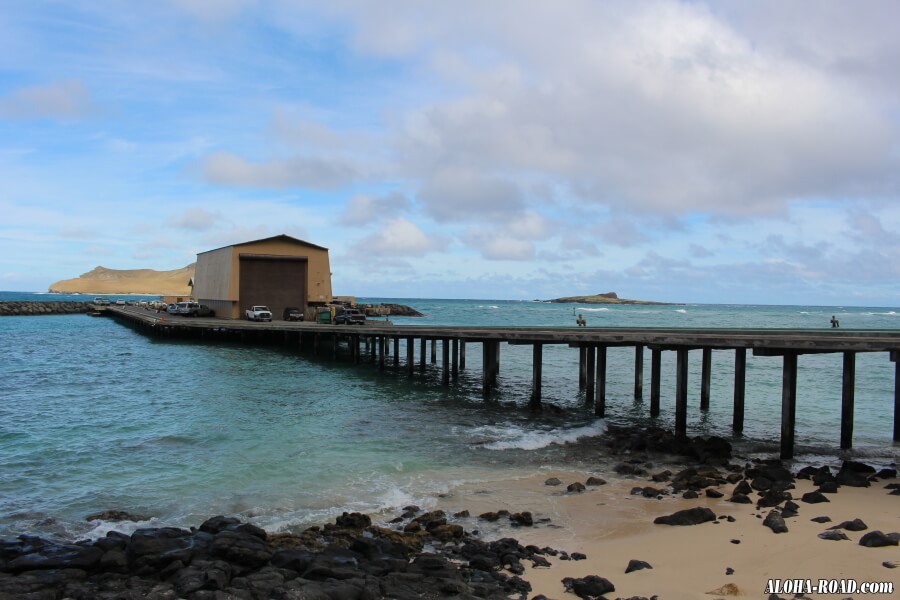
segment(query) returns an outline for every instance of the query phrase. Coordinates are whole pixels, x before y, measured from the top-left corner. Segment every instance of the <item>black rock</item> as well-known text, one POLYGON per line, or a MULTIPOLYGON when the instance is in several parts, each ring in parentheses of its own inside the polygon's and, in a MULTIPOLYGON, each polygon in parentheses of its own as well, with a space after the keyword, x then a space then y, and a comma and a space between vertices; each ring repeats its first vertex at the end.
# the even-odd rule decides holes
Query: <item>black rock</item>
POLYGON ((750 485, 746 480, 741 480, 735 487, 732 494, 739 494, 748 495, 752 493, 752 489, 750 485))
POLYGON ((860 519, 858 518, 851 521, 845 521, 837 525, 833 526, 828 529, 832 530, 841 529, 845 529, 851 531, 862 531, 868 529, 867 525, 860 519))
POLYGON ((885 567, 891 569, 897 568, 897 563, 892 562, 888 561, 884 561, 881 565, 885 567))
POLYGON ((829 530, 819 534, 818 533, 818 537, 822 539, 836 541, 849 540, 848 536, 842 532, 829 530))
POLYGON ((696 491, 692 490, 687 490, 682 494, 682 498, 685 499, 696 499, 700 496, 699 495, 696 491))
POLYGON ((797 516, 799 513, 799 507, 796 503, 789 499, 785 504, 782 510, 782 516, 785 518, 789 518, 797 516))
POLYGON ((510 522, 515 526, 533 526, 534 523, 532 513, 527 511, 523 511, 525 512, 511 514, 509 517, 510 522))
POLYGON ((729 543, 736 544, 736 545, 741 543, 741 540, 737 539, 731 539, 729 543))
POLYGON ((707 488, 705 491, 706 496, 712 498, 721 498, 725 495, 720 491, 712 488, 707 488))
POLYGON ((625 572, 626 574, 634 571, 653 568, 649 563, 639 560, 633 559, 628 562, 625 572))
POLYGON ((802 502, 813 504, 825 502, 831 502, 821 492, 817 491, 812 491, 802 495, 801 500, 802 502))
POLYGON ((848 471, 861 473, 868 474, 876 474, 876 469, 869 465, 856 461, 844 461, 841 467, 840 471, 848 471))
POLYGON ((879 470, 875 477, 882 479, 891 479, 897 477, 897 470, 893 468, 884 468, 879 470))
POLYGON ((579 493, 584 492, 586 488, 583 483, 578 482, 567 485, 567 492, 572 493, 579 493))
POLYGON ((818 489, 821 493, 832 493, 830 494, 838 493, 840 486, 836 480, 829 480, 821 483, 818 489))
POLYGON ((835 477, 835 481, 839 484, 851 487, 868 487, 871 485, 867 474, 868 473, 856 470, 846 470, 842 466, 842 468, 835 477))
POLYGON ((243 566, 254 568, 258 568, 268 563, 274 553, 274 549, 265 541, 256 536, 246 533, 235 531, 225 530, 216 534, 210 548, 210 555, 243 566))
POLYGON ((811 522, 823 523, 827 523, 832 521, 831 517, 825 516, 818 516, 820 517, 815 517, 809 520, 813 521, 811 522))
POLYGON ((607 579, 594 575, 590 575, 583 578, 576 579, 567 577, 561 580, 567 592, 573 593, 581 598, 597 598, 615 590, 614 585, 607 579))
POLYGON ((75 569, 90 570, 98 565, 104 553, 102 549, 92 546, 82 546, 70 544, 63 545, 49 544, 36 549, 35 551, 18 556, 6 564, 4 570, 13 573, 35 570, 64 569, 75 569))
POLYGON ((339 527, 349 529, 362 529, 371 526, 371 520, 369 516, 358 512, 350 513, 344 512, 342 515, 336 518, 336 525, 339 527))
POLYGON ((555 477, 550 477, 552 478, 548 478, 545 482, 545 485, 550 486, 558 486, 562 484, 561 480, 555 477))
POLYGON ((570 556, 570 558, 574 561, 586 560, 587 556, 585 554, 578 552, 572 552, 570 556))
POLYGON ((725 574, 727 575, 731 575, 734 574, 735 570, 732 568, 727 566, 725 574))
POLYGON ((774 533, 783 533, 788 531, 788 529, 781 514, 776 510, 771 510, 763 522, 763 525, 770 528, 774 533))
POLYGON ((730 502, 744 504, 752 504, 752 499, 745 494, 735 493, 728 501, 730 502))
POLYGON ((874 547, 897 546, 900 542, 900 533, 894 533, 884 534, 883 532, 876 530, 865 534, 859 541, 859 545, 867 547, 874 547))
POLYGON ((684 526, 695 525, 711 521, 715 521, 716 517, 711 509, 704 507, 694 507, 694 508, 678 511, 670 515, 657 517, 654 521, 655 524, 661 524, 677 526, 684 526))
POLYGON ((585 485, 588 486, 600 486, 604 485, 608 482, 601 478, 591 476, 586 480, 585 485))

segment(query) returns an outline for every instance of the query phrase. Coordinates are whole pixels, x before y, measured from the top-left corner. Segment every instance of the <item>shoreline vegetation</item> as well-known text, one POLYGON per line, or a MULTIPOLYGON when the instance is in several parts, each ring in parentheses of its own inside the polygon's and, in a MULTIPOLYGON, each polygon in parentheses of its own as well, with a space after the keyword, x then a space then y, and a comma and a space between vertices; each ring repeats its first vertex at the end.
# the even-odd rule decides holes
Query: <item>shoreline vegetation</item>
POLYGON ((650 301, 627 299, 619 298, 616 292, 608 292, 592 295, 564 297, 553 299, 546 301, 552 303, 568 303, 591 304, 607 304, 630 305, 676 305, 676 303, 650 301))
MULTIPOLYGON (((598 440, 597 452, 622 459, 604 472, 540 468, 529 476, 459 486, 435 498, 434 507, 405 506, 377 516, 345 512, 333 522, 295 532, 268 532, 233 517, 216 516, 193 528, 142 527, 129 534, 112 531, 102 538, 71 543, 26 536, 0 542, 0 598, 177 598, 304 598, 324 600, 443 597, 460 599, 685 598, 749 596, 781 599, 826 597, 802 588, 767 588, 773 580, 873 582, 896 589, 900 534, 896 532, 900 487, 895 466, 879 468, 849 460, 833 471, 829 466, 795 466, 776 460, 745 460, 732 457, 730 445, 718 438, 678 439, 668 431, 611 427, 609 434, 598 440)), ((111 511, 88 519, 133 520, 147 518, 111 511)))

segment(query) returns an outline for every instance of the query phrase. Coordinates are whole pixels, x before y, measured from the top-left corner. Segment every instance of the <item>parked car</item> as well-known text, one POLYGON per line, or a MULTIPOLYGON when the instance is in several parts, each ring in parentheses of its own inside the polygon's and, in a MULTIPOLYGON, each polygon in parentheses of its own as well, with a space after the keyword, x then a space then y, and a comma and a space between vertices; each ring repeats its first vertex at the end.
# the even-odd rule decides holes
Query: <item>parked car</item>
POLYGON ((169 314, 177 314, 178 308, 177 304, 173 303, 167 306, 166 311, 169 314))
POLYGON ((110 300, 106 298, 102 297, 95 297, 93 304, 97 306, 107 306, 111 304, 110 300))
POLYGON ((175 314, 184 316, 193 316, 193 311, 200 305, 195 302, 186 301, 176 303, 177 309, 175 314))
POLYGON ((259 305, 255 305, 245 311, 245 315, 248 320, 255 321, 272 321, 272 314, 267 306, 259 305))
POLYGON ((366 317, 364 313, 358 309, 348 308, 344 308, 342 309, 338 308, 334 318, 334 324, 341 324, 350 325, 354 324, 363 325, 366 321, 366 317))
POLYGON ((191 311, 190 316, 203 317, 214 317, 216 312, 205 305, 195 303, 195 307, 191 311))
POLYGON ((117 299, 119 300, 116 300, 115 304, 119 306, 125 306, 126 304, 125 300, 121 299, 117 299))
POLYGON ((282 317, 284 321, 304 321, 304 313, 300 308, 296 307, 288 307, 283 310, 283 315, 282 317))

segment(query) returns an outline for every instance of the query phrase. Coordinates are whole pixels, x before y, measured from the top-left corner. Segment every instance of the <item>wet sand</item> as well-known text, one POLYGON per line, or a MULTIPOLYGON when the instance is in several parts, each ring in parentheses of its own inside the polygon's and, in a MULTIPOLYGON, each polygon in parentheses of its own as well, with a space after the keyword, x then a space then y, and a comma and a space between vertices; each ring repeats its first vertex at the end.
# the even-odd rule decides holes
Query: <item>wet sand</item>
MULTIPOLYGON (((450 512, 468 510, 472 516, 460 522, 468 529, 480 529, 486 538, 514 537, 522 543, 586 554, 587 559, 575 561, 549 557, 551 568, 527 568, 525 577, 533 586, 532 594, 558 599, 574 596, 565 592, 561 579, 598 575, 611 581, 617 589, 606 597, 714 598, 740 594, 745 597, 767 598, 766 587, 768 579, 843 579, 893 583, 896 591, 900 570, 882 566, 885 561, 900 563, 900 547, 866 548, 857 543, 864 534, 877 529, 885 533, 900 531, 900 496, 890 496, 884 485, 897 479, 885 480, 868 488, 841 487, 837 494, 828 494, 829 503, 809 504, 798 500, 803 493, 816 489, 809 480, 798 480, 792 494, 800 508, 798 516, 786 519, 789 532, 777 534, 762 524, 770 509, 728 502, 733 485, 721 485, 725 498, 710 499, 701 492, 699 499, 687 500, 673 494, 660 500, 631 495, 633 486, 667 487, 644 479, 597 474, 609 482, 581 493, 566 493, 566 484, 586 481, 589 473, 545 470, 523 478, 459 488, 438 501, 438 507, 450 512), (654 525, 654 518, 697 506, 709 507, 718 517, 733 516, 734 523, 724 519, 692 526, 654 525), (511 528, 506 518, 492 524, 479 519, 478 514, 505 509, 511 512, 532 511, 536 526, 511 528), (869 527, 863 532, 844 531, 850 541, 821 540, 817 535, 835 524, 861 518, 869 527), (653 568, 624 574, 630 558, 648 562, 653 568), (564 482, 559 486, 546 486, 544 481, 553 476, 564 482), (809 519, 820 516, 829 516, 833 522, 820 524, 809 519), (737 589, 719 590, 730 583, 737 589)), ((843 598, 856 595, 807 594, 811 598, 843 598)), ((794 594, 781 592, 780 597, 791 598, 794 594)))

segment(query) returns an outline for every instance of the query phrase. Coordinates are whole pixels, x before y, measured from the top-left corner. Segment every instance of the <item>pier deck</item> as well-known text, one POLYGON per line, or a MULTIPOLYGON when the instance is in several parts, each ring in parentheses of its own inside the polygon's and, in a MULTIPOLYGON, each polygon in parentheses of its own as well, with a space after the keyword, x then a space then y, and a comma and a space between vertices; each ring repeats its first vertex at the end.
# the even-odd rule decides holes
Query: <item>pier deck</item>
POLYGON ((857 352, 884 352, 895 364, 894 417, 893 441, 900 441, 900 330, 802 329, 719 329, 556 327, 481 327, 394 325, 371 320, 364 326, 330 325, 302 322, 256 322, 174 316, 135 307, 105 307, 104 313, 135 324, 146 332, 166 336, 226 339, 240 341, 261 340, 295 342, 301 350, 309 342, 317 354, 323 341, 329 340, 333 357, 337 358, 339 344, 345 340, 354 364, 360 363, 362 341, 383 370, 393 342, 393 364, 400 365, 400 340, 406 340, 406 367, 411 375, 416 371, 415 347, 419 341, 419 370, 426 368, 427 342, 431 340, 430 361, 436 364, 437 342, 441 342, 442 383, 447 384, 465 367, 466 343, 482 344, 483 392, 486 398, 497 383, 501 343, 533 346, 532 407, 540 410, 542 346, 563 345, 579 349, 579 383, 587 398, 593 399, 595 415, 605 417, 606 399, 606 350, 610 347, 635 347, 634 392, 636 400, 643 397, 644 348, 651 352, 650 415, 660 415, 660 368, 662 351, 676 352, 675 433, 687 435, 687 400, 688 352, 702 351, 700 409, 708 410, 713 350, 734 350, 735 364, 732 429, 737 433, 743 431, 746 352, 750 349, 755 356, 782 356, 781 458, 793 458, 797 388, 797 360, 800 355, 818 353, 843 353, 843 375, 841 418, 841 449, 852 447, 855 364, 857 352))

